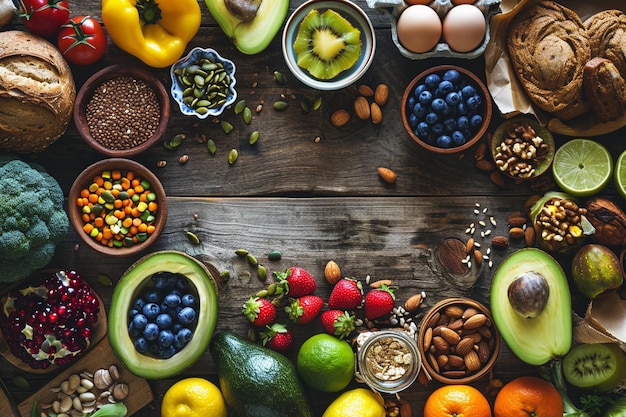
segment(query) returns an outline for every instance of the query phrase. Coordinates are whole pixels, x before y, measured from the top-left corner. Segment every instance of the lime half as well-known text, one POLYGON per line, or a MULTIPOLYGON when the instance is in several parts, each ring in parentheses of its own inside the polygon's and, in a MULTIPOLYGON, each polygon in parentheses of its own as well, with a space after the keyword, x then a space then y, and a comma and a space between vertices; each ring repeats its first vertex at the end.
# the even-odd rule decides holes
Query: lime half
POLYGON ((615 186, 617 190, 622 197, 626 199, 626 149, 618 156, 614 172, 614 180, 615 186))
POLYGON ((596 194, 606 186, 612 178, 613 162, 610 152, 601 144, 591 139, 572 139, 560 146, 556 151, 552 167, 554 180, 561 189, 573 196, 582 197, 596 194))

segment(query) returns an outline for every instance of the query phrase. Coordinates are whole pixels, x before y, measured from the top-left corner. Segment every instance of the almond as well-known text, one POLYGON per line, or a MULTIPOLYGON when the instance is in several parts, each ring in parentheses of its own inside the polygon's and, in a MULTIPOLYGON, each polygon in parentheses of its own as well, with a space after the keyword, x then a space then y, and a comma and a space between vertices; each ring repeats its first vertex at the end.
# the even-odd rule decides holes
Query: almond
POLYGON ((458 333, 451 329, 447 327, 442 327, 441 330, 441 337, 447 342, 451 345, 455 345, 460 341, 460 337, 458 333))
POLYGON ((481 363, 478 355, 476 351, 472 350, 471 350, 463 357, 466 369, 471 372, 479 370, 481 367, 481 363))
POLYGON ((411 403, 408 401, 400 401, 399 412, 399 416, 402 417, 413 417, 413 412, 411 403))
POLYGON ((455 348, 455 352, 460 355, 463 356, 473 349, 474 345, 474 340, 470 337, 465 336, 467 337, 462 338, 456 346, 455 348))
POLYGON ((450 345, 442 336, 434 336, 432 340, 432 343, 436 350, 440 352, 445 352, 449 349, 450 345))
POLYGON ((370 287, 373 288, 380 288, 384 285, 386 286, 390 286, 392 285, 392 281, 387 279, 381 279, 383 280, 378 280, 371 283, 370 282, 370 287))
POLYGON ((473 252, 474 260, 476 264, 477 268, 478 267, 482 266, 483 260, 483 256, 480 250, 479 249, 475 249, 473 252))
POLYGON ((382 117, 382 111, 380 107, 377 103, 373 102, 370 107, 370 116, 373 124, 378 124, 382 122, 383 115, 382 117))
POLYGON ((363 96, 366 97, 372 97, 374 94, 374 90, 370 87, 367 85, 363 84, 358 87, 358 93, 363 96))
POLYGON ((465 320, 464 325, 464 329, 469 330, 477 329, 484 325, 487 321, 487 317, 485 314, 479 313, 478 313, 465 320))
POLYGON ((447 316, 453 318, 459 318, 462 316, 463 312, 464 311, 462 307, 458 305, 450 305, 445 308, 444 311, 447 316))
POLYGON ((347 111, 343 109, 340 109, 336 111, 331 115, 331 122, 335 127, 339 127, 343 126, 348 123, 350 119, 350 115, 347 111))
POLYGON ((474 157, 476 161, 482 160, 485 158, 487 150, 487 144, 486 142, 482 142, 477 145, 475 152, 474 157))
POLYGON ((524 232, 525 234, 525 242, 527 246, 532 247, 534 246, 535 242, 535 231, 533 227, 527 227, 524 232))
POLYGON ((509 234, 510 238, 515 239, 521 239, 525 237, 524 229, 523 229, 520 227, 513 227, 509 229, 509 234))
POLYGON ((499 235, 495 235, 492 239, 491 243, 493 248, 496 249, 504 249, 508 247, 509 245, 509 239, 505 236, 499 235))
POLYGON ((326 279, 329 284, 333 285, 341 279, 341 271, 337 263, 331 260, 326 265, 324 270, 324 274, 326 279))
POLYGON ((511 216, 508 218, 508 222, 509 226, 514 227, 522 227, 527 222, 527 218, 521 215, 516 215, 518 216, 511 216))
MULTIPOLYGON (((466 243, 466 254, 470 254, 474 248, 475 240, 474 238, 469 238, 467 242, 466 243)), ((460 310, 460 307, 459 308, 460 310)))
POLYGON ((386 182, 390 184, 395 183, 395 182, 397 178, 397 174, 392 170, 388 168, 384 167, 378 167, 377 170, 380 177, 386 182))
POLYGON ((354 101, 354 110, 357 117, 362 120, 366 120, 370 118, 370 106, 366 98, 362 96, 358 96, 354 101))
POLYGON ((405 311, 406 310, 412 312, 416 311, 421 305, 423 301, 423 297, 421 293, 417 293, 408 298, 404 304, 405 311))
POLYGON ((383 106, 387 103, 389 94, 389 89, 387 85, 385 84, 379 84, 376 88, 374 94, 374 100, 379 106, 383 106))
POLYGON ((489 360, 490 356, 490 350, 488 345, 486 341, 481 341, 478 346, 478 356, 481 363, 485 363, 489 360))
POLYGON ((464 362, 463 358, 459 356, 455 355, 448 355, 448 364, 453 367, 457 368, 463 366, 464 362))
POLYGON ((490 161, 486 159, 480 159, 476 161, 475 166, 480 170, 486 172, 491 172, 495 170, 496 168, 495 164, 490 161))

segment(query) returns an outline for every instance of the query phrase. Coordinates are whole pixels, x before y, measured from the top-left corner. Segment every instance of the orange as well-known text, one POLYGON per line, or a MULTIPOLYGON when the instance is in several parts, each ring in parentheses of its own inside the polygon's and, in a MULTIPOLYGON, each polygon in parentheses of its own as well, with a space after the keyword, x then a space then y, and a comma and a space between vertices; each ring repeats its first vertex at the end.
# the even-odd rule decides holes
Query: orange
POLYGON ((492 417, 490 405, 488 401, 484 395, 474 387, 467 385, 457 385, 453 384, 441 387, 430 394, 426 401, 424 408, 424 417, 492 417))
POLYGON ((564 411, 562 399, 557 389, 551 384, 542 378, 531 376, 519 377, 504 385, 496 397, 494 407, 494 417, 527 417, 531 416, 544 417, 562 417, 564 411))

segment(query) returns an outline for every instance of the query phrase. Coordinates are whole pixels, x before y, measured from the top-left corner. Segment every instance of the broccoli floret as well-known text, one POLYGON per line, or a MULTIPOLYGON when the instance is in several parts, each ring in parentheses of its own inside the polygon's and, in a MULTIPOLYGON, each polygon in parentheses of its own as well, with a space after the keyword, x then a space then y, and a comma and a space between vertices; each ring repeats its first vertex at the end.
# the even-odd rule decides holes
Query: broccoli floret
POLYGON ((36 270, 44 267, 50 262, 57 244, 62 241, 69 227, 69 220, 63 208, 64 196, 61 188, 57 181, 38 164, 25 162, 11 154, 0 154, 0 282, 13 282, 26 277, 36 270))

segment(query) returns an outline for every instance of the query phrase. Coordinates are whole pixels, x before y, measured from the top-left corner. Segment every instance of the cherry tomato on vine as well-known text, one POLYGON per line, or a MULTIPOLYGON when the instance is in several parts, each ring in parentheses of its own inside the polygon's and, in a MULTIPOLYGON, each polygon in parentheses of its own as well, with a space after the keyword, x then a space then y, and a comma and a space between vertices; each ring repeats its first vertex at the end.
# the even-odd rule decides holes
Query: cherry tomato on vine
POLYGON ((57 34, 61 26, 68 21, 70 13, 68 0, 15 0, 16 5, 23 22, 27 29, 32 33, 39 36, 48 38, 57 34))
POLYGON ((89 16, 74 16, 62 26, 57 36, 57 43, 59 49, 67 61, 79 65, 89 65, 94 63, 101 59, 105 53, 107 48, 107 37, 101 24, 96 20, 89 16))

